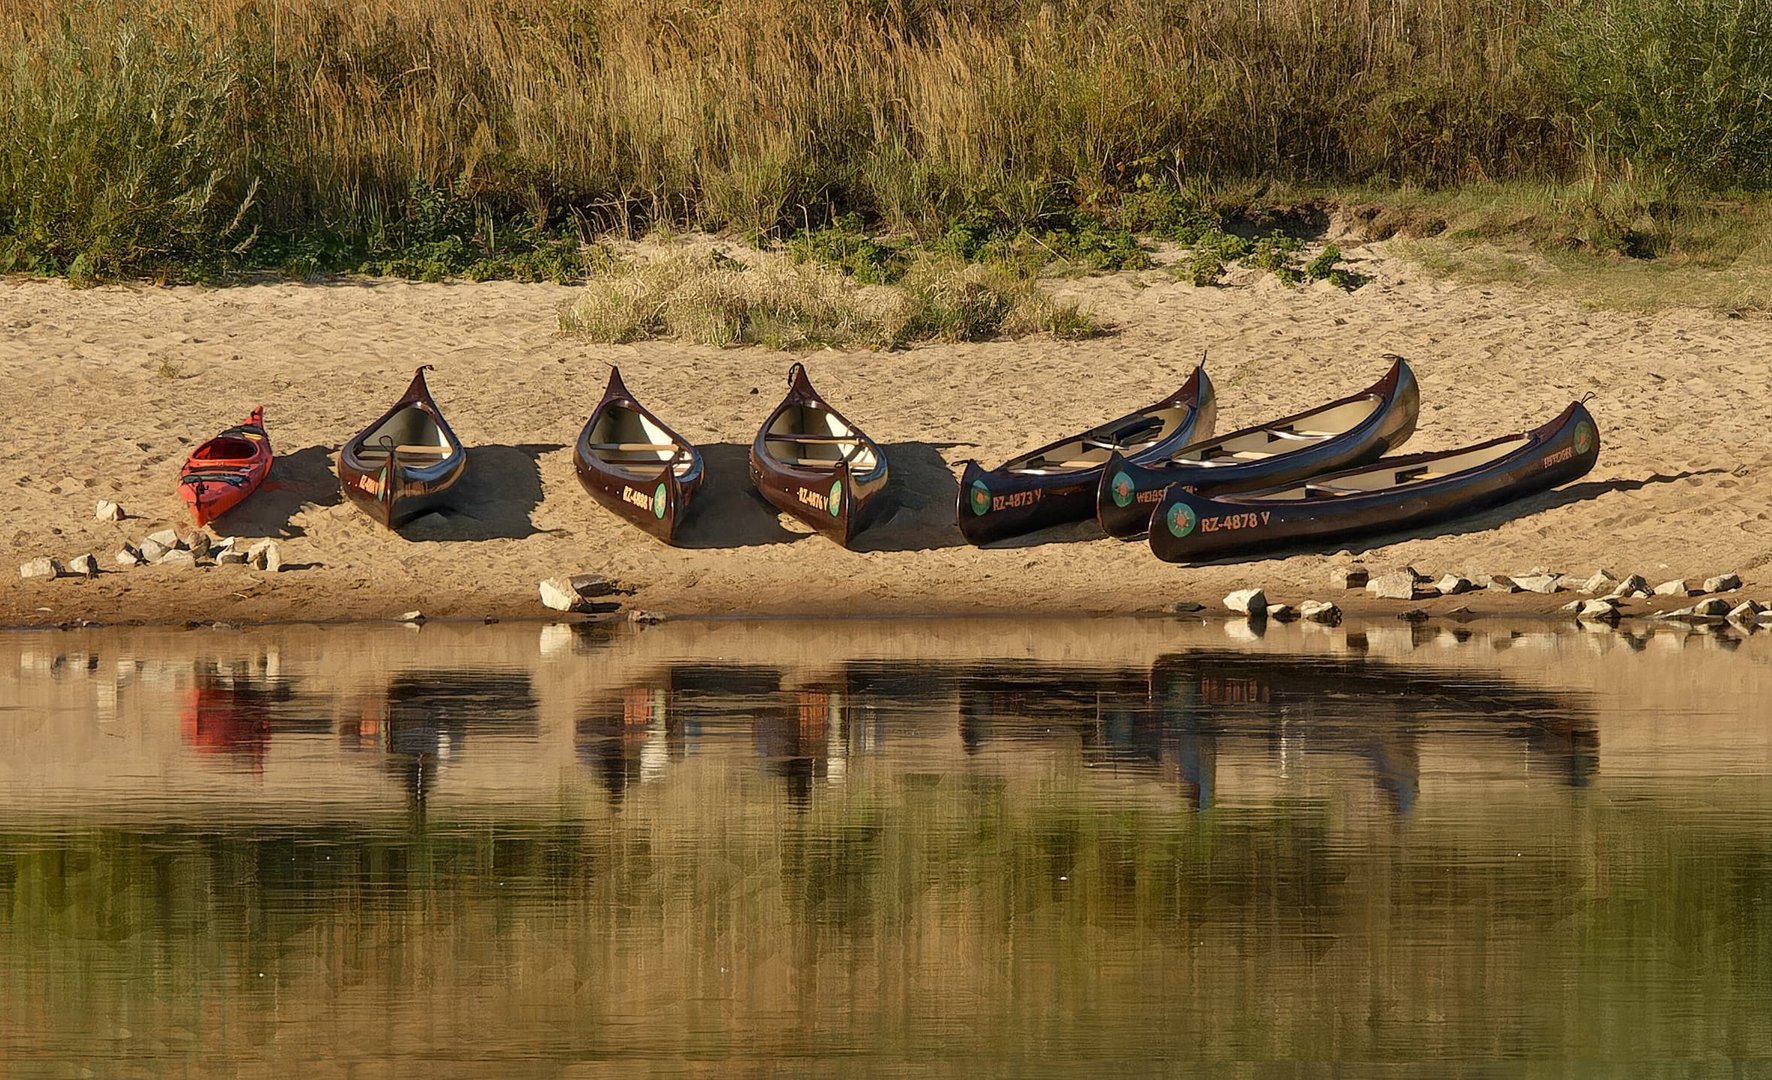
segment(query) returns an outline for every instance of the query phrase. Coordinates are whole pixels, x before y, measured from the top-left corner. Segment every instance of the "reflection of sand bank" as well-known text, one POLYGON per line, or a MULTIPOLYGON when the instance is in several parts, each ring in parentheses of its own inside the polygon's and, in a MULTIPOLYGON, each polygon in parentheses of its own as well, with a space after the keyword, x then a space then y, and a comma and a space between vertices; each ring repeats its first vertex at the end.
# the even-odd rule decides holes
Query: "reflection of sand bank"
POLYGON ((0 715, 2 799, 21 810, 108 806, 180 817, 213 802, 250 814, 400 811, 415 798, 539 806, 601 790, 610 800, 726 759, 781 779, 795 803, 857 768, 1011 771, 1097 761, 1157 798, 1164 789, 1197 806, 1287 797, 1305 785, 1376 776, 1395 807, 1530 776, 1563 784, 1601 782, 1761 771, 1772 764, 1772 737, 1758 717, 1772 680, 1772 635, 1758 634, 1722 651, 1714 634, 1517 633, 1506 625, 1312 628, 1274 625, 1233 651, 1218 624, 1155 621, 920 621, 689 623, 561 636, 559 627, 294 628, 225 633, 145 629, 0 635, 0 697, 18 704, 0 715))

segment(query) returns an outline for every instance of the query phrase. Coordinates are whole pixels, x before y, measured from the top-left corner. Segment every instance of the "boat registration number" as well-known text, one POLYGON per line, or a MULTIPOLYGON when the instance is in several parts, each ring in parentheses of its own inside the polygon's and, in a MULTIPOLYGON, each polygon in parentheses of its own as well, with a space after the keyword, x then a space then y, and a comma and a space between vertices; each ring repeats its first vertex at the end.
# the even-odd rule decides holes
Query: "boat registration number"
POLYGON ((1199 527, 1202 532, 1213 532, 1223 530, 1231 531, 1265 526, 1271 520, 1271 512, 1264 511, 1224 515, 1214 517, 1200 518, 1199 527))
POLYGON ((999 511, 1012 508, 1021 508, 1033 505, 1043 498, 1044 492, 1038 488, 1032 490, 993 496, 991 502, 991 511, 999 511))

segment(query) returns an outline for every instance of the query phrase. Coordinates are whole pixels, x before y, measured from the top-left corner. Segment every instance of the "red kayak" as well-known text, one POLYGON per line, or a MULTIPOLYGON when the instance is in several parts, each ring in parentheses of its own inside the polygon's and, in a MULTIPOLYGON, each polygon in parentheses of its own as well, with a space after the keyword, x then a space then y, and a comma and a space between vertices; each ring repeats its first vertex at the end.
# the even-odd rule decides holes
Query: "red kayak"
POLYGON ((255 408, 248 420, 223 432, 199 446, 190 456, 180 472, 180 493, 198 526, 202 526, 239 504, 259 486, 269 473, 273 458, 271 447, 262 422, 263 406, 255 408))

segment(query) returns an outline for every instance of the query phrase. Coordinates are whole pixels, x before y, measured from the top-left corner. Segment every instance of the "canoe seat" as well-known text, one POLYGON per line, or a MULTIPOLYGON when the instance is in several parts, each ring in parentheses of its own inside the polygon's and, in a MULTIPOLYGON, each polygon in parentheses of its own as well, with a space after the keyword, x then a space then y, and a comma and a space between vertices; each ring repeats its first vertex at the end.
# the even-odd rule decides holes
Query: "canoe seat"
POLYGON ((1322 437, 1319 435, 1291 430, 1270 429, 1267 433, 1271 441, 1285 440, 1302 441, 1316 441, 1322 437))
MULTIPOLYGON (((454 454, 454 448, 431 445, 402 445, 392 448, 400 457, 419 457, 426 456, 442 458, 454 454)), ((388 456, 388 448, 380 446, 361 446, 356 452, 356 456, 367 459, 388 456)))
POLYGON ((1130 450, 1150 446, 1155 440, 1151 438, 1134 439, 1130 438, 1117 442, 1092 438, 1085 438, 1079 441, 1084 448, 1091 449, 1126 452, 1130 450))
POLYGON ((1363 489, 1316 483, 1307 483, 1305 489, 1307 497, 1337 496, 1363 494, 1369 493, 1363 489))
POLYGON ((858 437, 852 436, 769 434, 765 436, 767 442, 784 442, 814 445, 845 444, 859 442, 858 437))
POLYGON ((638 452, 676 450, 683 452, 675 443, 655 443, 615 442, 613 443, 585 443, 587 449, 595 451, 638 452))
POLYGON ((595 454, 596 460, 612 464, 649 464, 653 465, 692 458, 690 450, 684 448, 666 456, 644 451, 606 451, 595 454))

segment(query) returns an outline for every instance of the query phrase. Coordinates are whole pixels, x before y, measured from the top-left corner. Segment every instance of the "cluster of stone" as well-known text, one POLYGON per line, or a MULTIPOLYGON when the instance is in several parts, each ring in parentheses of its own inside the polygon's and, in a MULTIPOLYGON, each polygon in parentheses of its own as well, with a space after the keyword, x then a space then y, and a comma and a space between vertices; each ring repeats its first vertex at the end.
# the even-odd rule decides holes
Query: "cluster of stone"
MULTIPOLYGON (((1711 577, 1695 584, 1682 579, 1651 586, 1641 574, 1617 575, 1602 568, 1584 581, 1539 566, 1518 574, 1445 574, 1436 579, 1410 566, 1374 573, 1361 563, 1332 567, 1329 576, 1330 588, 1344 590, 1363 589, 1376 599, 1412 601, 1459 595, 1479 590, 1507 593, 1528 592, 1547 595, 1575 590, 1587 595, 1562 607, 1581 622, 1616 622, 1628 614, 1623 608, 1630 600, 1678 597, 1710 596, 1691 607, 1652 614, 1653 618, 1734 623, 1744 627, 1772 625, 1772 607, 1752 600, 1733 602, 1716 595, 1741 589, 1741 577, 1732 573, 1711 577)), ((1329 624, 1339 623, 1343 614, 1332 601, 1310 600, 1296 606, 1272 603, 1261 588, 1245 588, 1231 593, 1222 599, 1225 609, 1253 620, 1289 621, 1297 618, 1329 624)), ((1201 610, 1198 604, 1178 603, 1170 606, 1171 613, 1201 610)), ((1422 609, 1410 609, 1400 617, 1417 621, 1429 617, 1422 609)))
MULTIPOLYGON (((247 545, 234 537, 217 538, 200 529, 181 534, 175 529, 167 528, 150 533, 138 540, 121 542, 113 557, 113 565, 122 569, 151 564, 193 569, 213 565, 244 565, 257 570, 280 573, 285 567, 279 546, 274 540, 262 539, 247 545)), ((84 553, 64 562, 52 557, 37 557, 20 565, 20 577, 25 580, 43 580, 67 577, 95 578, 100 575, 99 562, 91 553, 84 553)), ((109 522, 122 522, 128 516, 116 502, 100 499, 95 509, 95 519, 109 522)))

